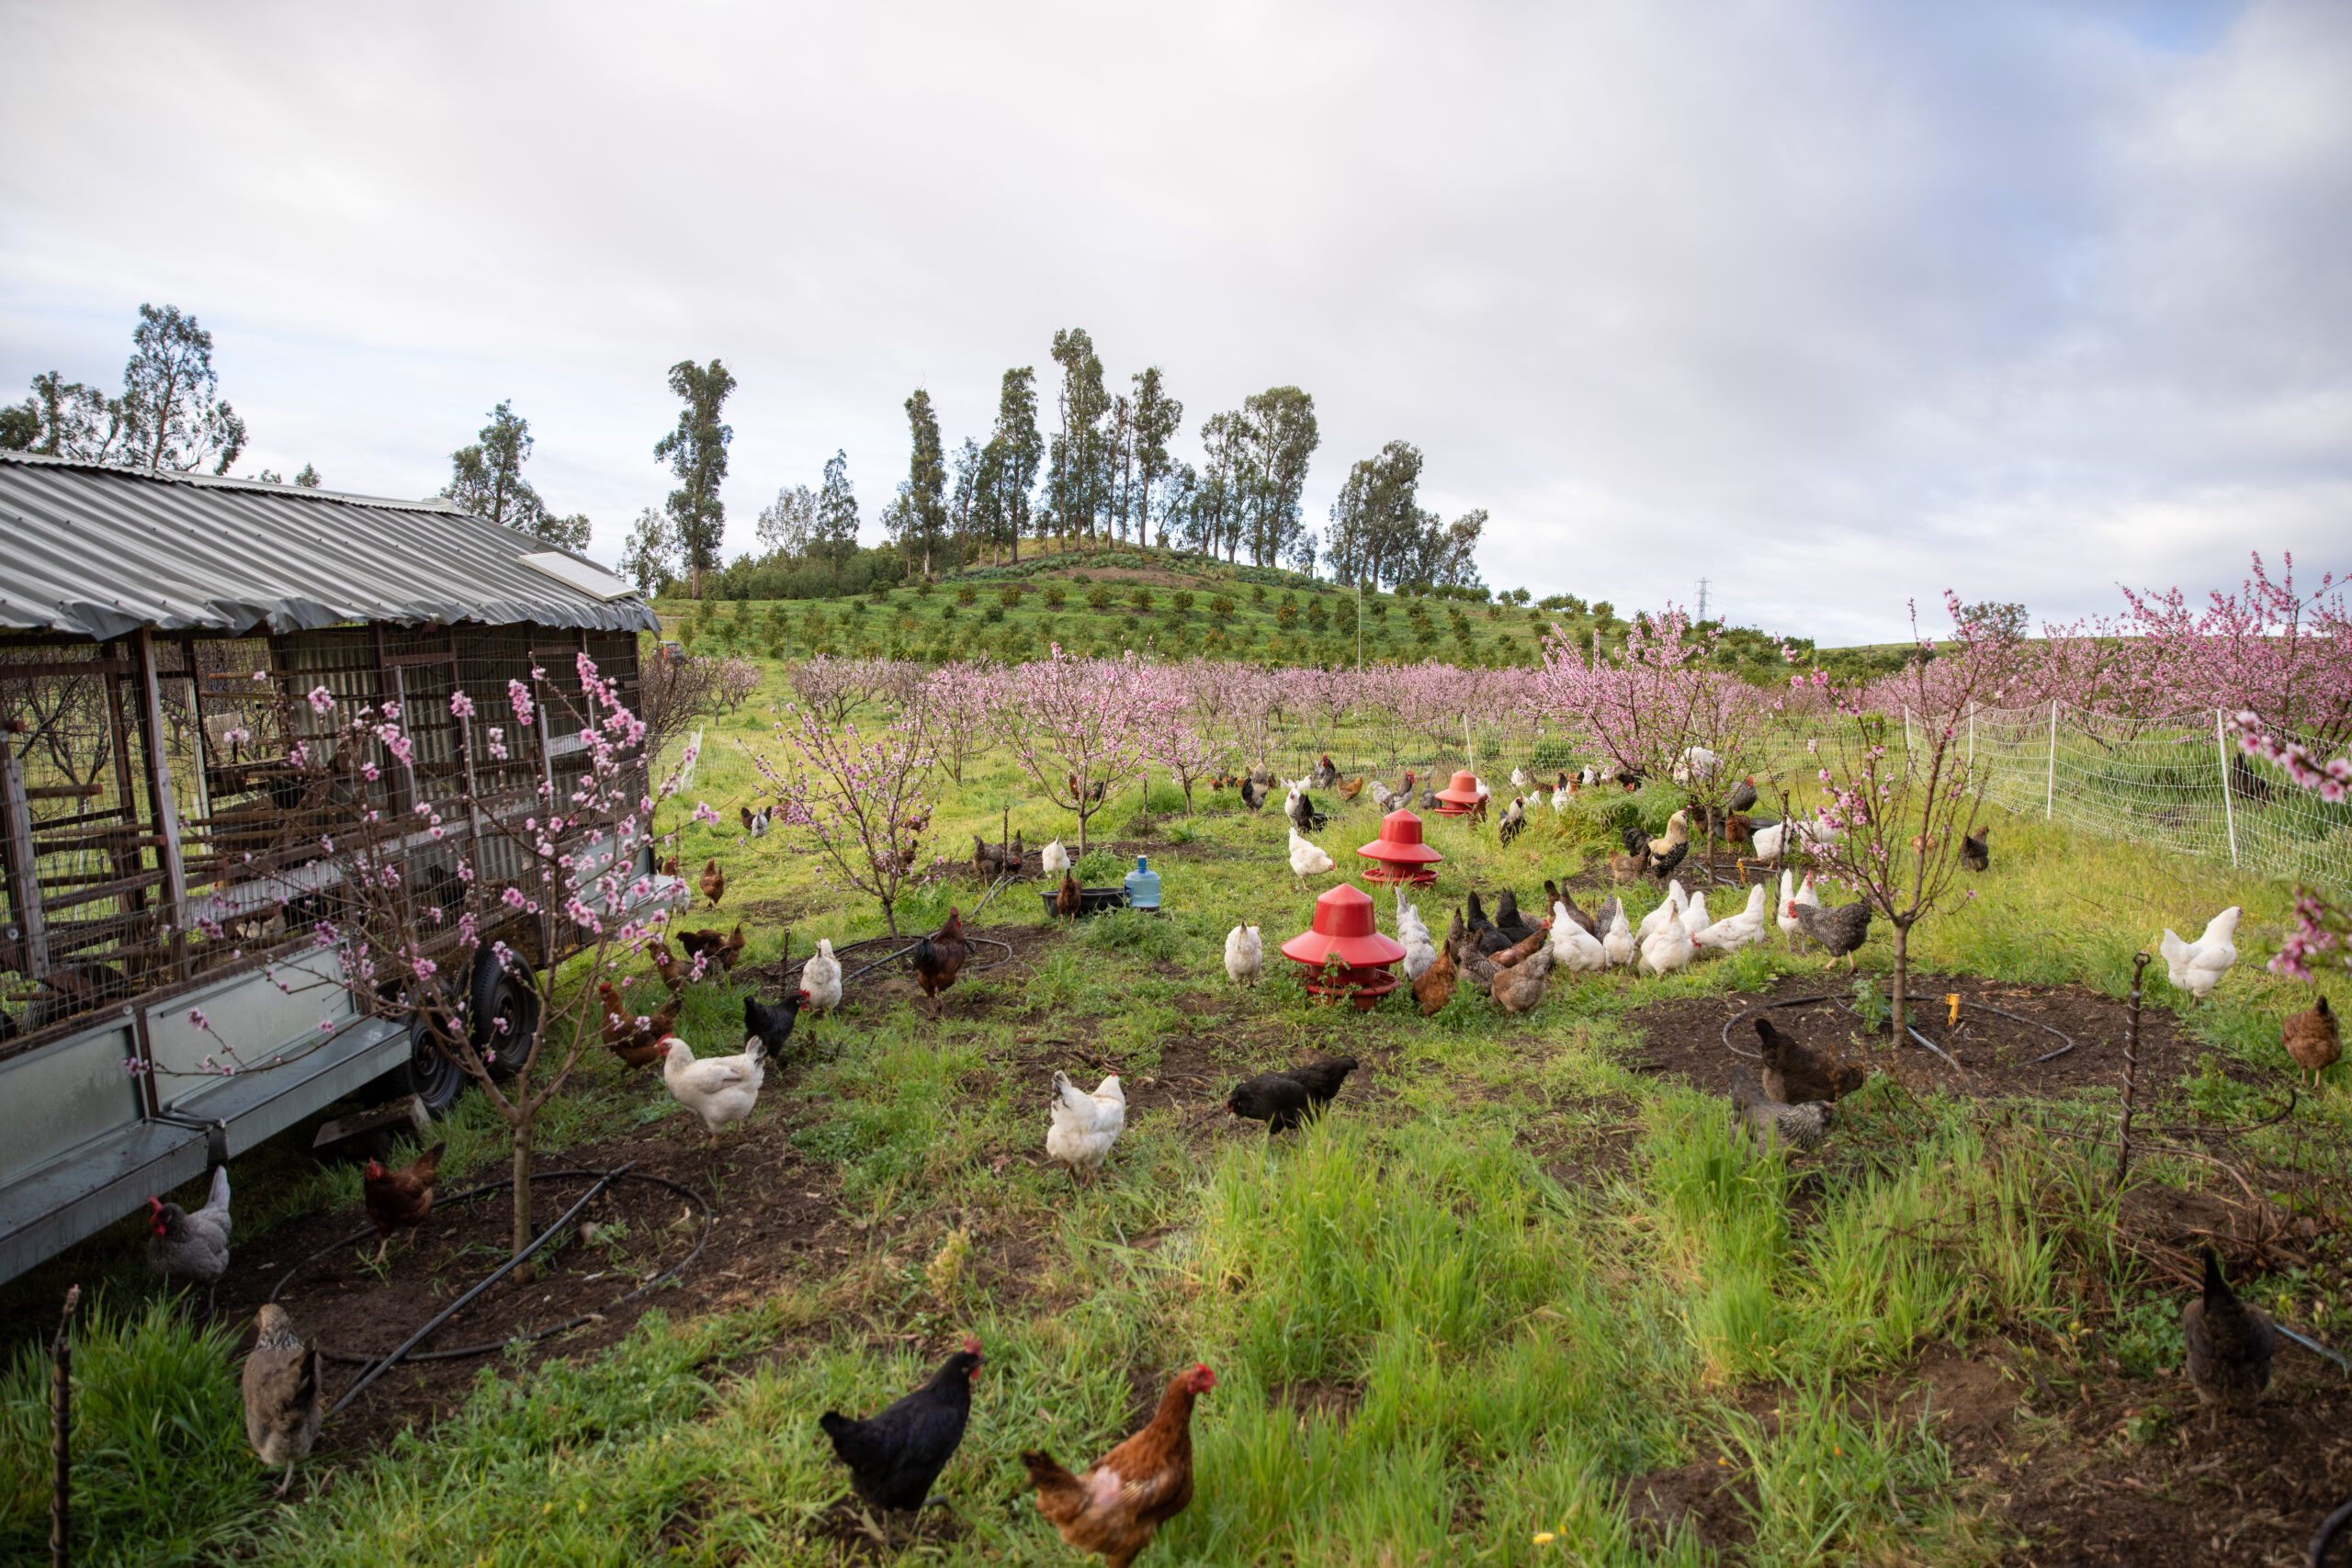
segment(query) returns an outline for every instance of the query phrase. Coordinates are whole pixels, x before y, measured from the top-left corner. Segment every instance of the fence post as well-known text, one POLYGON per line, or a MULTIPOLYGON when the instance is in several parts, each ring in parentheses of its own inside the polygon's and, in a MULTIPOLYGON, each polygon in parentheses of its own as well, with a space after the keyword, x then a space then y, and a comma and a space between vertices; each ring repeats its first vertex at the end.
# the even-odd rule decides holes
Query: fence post
POLYGON ((2239 863, 2238 848, 2234 831, 2233 807, 2231 791, 2231 774, 2228 750, 2222 710, 2215 710, 2217 750, 2219 754, 2222 801, 2224 808, 2225 828, 2233 867, 2237 867, 2239 863))
POLYGON ((1973 699, 1968 713, 1968 762, 1973 773, 1975 753, 1976 704, 1973 699))
POLYGON ((2058 715, 2058 699, 2052 699, 2051 706, 2046 778, 2045 821, 2054 818, 2054 778, 2055 747, 2058 715))
POLYGON ((1465 711, 1464 718, 1464 731, 1465 751, 1470 767, 1475 771, 1476 764, 1475 748, 1472 738, 1470 718, 1465 711))

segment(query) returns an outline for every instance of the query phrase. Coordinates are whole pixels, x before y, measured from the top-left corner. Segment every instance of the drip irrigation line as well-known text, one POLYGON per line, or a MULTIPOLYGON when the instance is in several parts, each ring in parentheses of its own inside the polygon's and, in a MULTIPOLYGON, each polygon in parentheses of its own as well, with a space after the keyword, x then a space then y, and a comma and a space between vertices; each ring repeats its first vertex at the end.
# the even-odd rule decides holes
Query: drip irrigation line
MULTIPOLYGON (((570 1169, 534 1173, 535 1182, 595 1178, 592 1190, 537 1237, 524 1253, 509 1259, 436 1315, 388 1358, 342 1351, 322 1345, 314 1347, 323 1359, 368 1367, 329 1410, 330 1415, 341 1410, 363 1389, 398 1360, 413 1362, 465 1359, 494 1353, 514 1344, 534 1344, 606 1317, 680 1275, 707 1247, 715 1224, 711 1204, 692 1188, 653 1174, 635 1172, 633 1164, 610 1170, 570 1169), (429 1350, 413 1348, 491 1286, 564 1231, 592 1200, 622 1180, 665 1187, 701 1211, 703 1223, 693 1247, 674 1264, 601 1308, 526 1333, 479 1344, 429 1350)), ((372 1224, 343 1236, 300 1259, 283 1273, 266 1299, 277 1302, 296 1279, 326 1255, 361 1243, 377 1234, 372 1224)), ((462 1205, 512 1189, 511 1178, 477 1186, 435 1201, 436 1211, 462 1205)))
POLYGON ((2326 1517, 2312 1540, 2307 1561, 2307 1568, 2327 1568, 2335 1540, 2352 1521, 2352 1501, 2347 1501, 2326 1517))
MULTIPOLYGON (((1730 1033, 1736 1026, 1757 1015, 1772 1010, 1829 1002, 1860 1021, 1861 1013, 1836 994, 1825 994, 1758 1003, 1726 1021, 1721 1032, 1722 1043, 1736 1055, 1750 1060, 1761 1060, 1761 1053, 1733 1043, 1730 1033)), ((2064 1042, 2058 1048, 2017 1065, 2030 1066, 2052 1061, 2074 1050, 2077 1043, 2067 1033, 2041 1021, 1989 1004, 1962 999, 1960 1008, 1996 1015, 2036 1028, 2064 1042)), ((1958 1071, 1966 1072, 1950 1055, 1906 1021, 1905 1032, 1915 1041, 1958 1071)))
MULTIPOLYGON (((865 939, 834 949, 836 960, 887 943, 900 943, 892 950, 853 969, 845 969, 842 978, 844 986, 913 952, 920 941, 886 935, 865 939)), ((999 939, 967 933, 965 939, 969 946, 1002 949, 1002 956, 966 964, 968 971, 980 972, 1001 967, 1013 958, 1012 944, 999 939)), ((806 958, 774 971, 779 985, 788 985, 804 970, 806 958)))

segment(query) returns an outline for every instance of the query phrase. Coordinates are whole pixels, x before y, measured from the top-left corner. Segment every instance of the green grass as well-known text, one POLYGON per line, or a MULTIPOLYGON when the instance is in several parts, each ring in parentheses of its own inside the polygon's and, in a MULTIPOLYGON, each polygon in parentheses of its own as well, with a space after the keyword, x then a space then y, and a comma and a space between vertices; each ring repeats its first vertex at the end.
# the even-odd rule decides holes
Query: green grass
MULTIPOLYGON (((339 1474, 326 1496, 277 1507, 241 1440, 231 1329, 197 1334, 170 1302, 141 1302, 134 1238, 112 1259, 116 1311, 85 1316, 80 1484, 114 1560, 320 1564, 830 1562, 840 1553, 820 1522, 845 1488, 814 1427, 824 1408, 870 1409, 918 1382, 950 1335, 978 1332, 989 1348, 969 1437, 942 1482, 955 1524, 894 1560, 967 1564, 1071 1562, 1022 1492, 1016 1452, 1041 1445, 1080 1465, 1125 1431, 1167 1374, 1198 1358, 1220 1374, 1197 1422, 1199 1494, 1147 1559, 1171 1563, 1994 1562, 2011 1541, 1995 1500, 1959 1482, 1933 1428, 1883 1397, 1931 1345, 2008 1345, 2061 1384, 2177 1358, 2177 1294, 2117 1249, 2105 1155, 2062 1136, 2018 1136, 1956 1102, 1874 1087, 1849 1103, 1826 1150, 1795 1163, 1735 1137, 1720 1102, 1630 1069, 1635 1007, 1826 971, 1776 945, 1656 982, 1615 975, 1565 982, 1518 1021, 1465 997, 1430 1021, 1396 1004, 1362 1016, 1315 1007, 1279 958, 1255 993, 1232 991, 1220 967, 1224 931, 1248 917, 1273 945, 1308 923, 1276 818, 1220 811, 1161 819, 1166 916, 1105 915, 1053 938, 1028 966, 968 976, 944 1021, 871 1000, 820 1026, 810 1063, 773 1086, 746 1136, 784 1141, 831 1170, 863 1252, 795 1275, 752 1303, 708 1312, 693 1279, 613 1349, 572 1363, 486 1364, 461 1410, 378 1451, 324 1455, 339 1474), (1141 1111, 1092 1188, 1038 1165, 1051 1066, 1091 1078, 1106 1060, 1128 1074, 1199 1073, 1141 1111), (1274 1143, 1221 1116, 1223 1086, 1247 1071, 1344 1048, 1368 1063, 1323 1123, 1274 1143), (1692 1465, 1734 1478, 1753 1540, 1729 1555, 1635 1523, 1623 1493, 1632 1478, 1692 1465)), ((2242 962, 2207 1005, 2150 991, 2216 1059, 2281 1072, 2277 1019, 2305 998, 2260 970, 2290 907, 2284 887, 2003 815, 1994 874, 1914 936, 1918 966, 2123 994, 2136 949, 2232 900, 2245 905, 2242 962)), ((786 831, 759 841, 685 823, 679 852, 722 859, 754 964, 814 944, 879 934, 882 920, 786 831)), ((1656 792, 1540 819, 1511 850, 1454 821, 1430 822, 1449 891, 1573 873, 1597 856, 1627 809, 1656 830, 1672 802, 1656 792)), ((44 1361, 24 1353, 7 1376, 0 1453, 0 1546, 27 1556, 45 1539, 44 1361)), ((597 1059, 541 1127, 548 1156, 674 1113, 657 1086, 597 1059)), ((1001 750, 938 803, 937 840, 952 853, 1008 805, 1032 844, 1073 835, 1069 818, 1035 803, 1001 750)), ((715 723, 695 793, 723 809, 752 795, 763 699, 715 723)), ((2348 1099, 2335 1082, 2256 1145, 2282 1167, 2342 1156, 2348 1099)), ((240 1237, 293 1212, 356 1203, 356 1179, 286 1166, 240 1237)), ((2279 1274, 2256 1287, 2264 1303, 2326 1333, 2352 1327, 2337 1281, 2279 1274)), ((2150 1109, 2152 1118, 2247 1113, 2267 1098, 2217 1074, 2150 1109)), ((502 1157, 495 1119, 471 1101, 446 1124, 453 1176, 502 1157)), ((740 1030, 740 994, 710 986, 694 993, 681 1028, 699 1044, 740 1030)), ((915 930, 975 897, 968 882, 910 892, 899 920, 915 930)), ((2111 1099, 2096 1096, 2028 1125, 2111 1128, 2111 1099)), ((1374 836, 1370 807, 1353 807, 1322 838, 1338 852, 1374 836)), ((982 922, 1039 920, 1032 889, 1014 887, 982 922)), ((1098 818, 1102 838, 1131 836, 1132 792, 1098 818)), ((2145 1179, 2191 1183, 2210 1174, 2151 1157, 2145 1179)))

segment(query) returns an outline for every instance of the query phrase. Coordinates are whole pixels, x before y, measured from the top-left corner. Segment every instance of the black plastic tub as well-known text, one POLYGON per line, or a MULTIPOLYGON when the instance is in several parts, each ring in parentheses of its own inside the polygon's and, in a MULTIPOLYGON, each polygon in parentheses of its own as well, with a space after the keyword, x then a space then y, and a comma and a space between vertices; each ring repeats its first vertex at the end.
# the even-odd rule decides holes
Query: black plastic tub
MULTIPOLYGON (((1125 907, 1126 902, 1125 888, 1122 886, 1081 888, 1080 916, 1092 915, 1110 908, 1125 907)), ((1050 919, 1057 913, 1056 908, 1058 887, 1040 893, 1045 913, 1050 919)))

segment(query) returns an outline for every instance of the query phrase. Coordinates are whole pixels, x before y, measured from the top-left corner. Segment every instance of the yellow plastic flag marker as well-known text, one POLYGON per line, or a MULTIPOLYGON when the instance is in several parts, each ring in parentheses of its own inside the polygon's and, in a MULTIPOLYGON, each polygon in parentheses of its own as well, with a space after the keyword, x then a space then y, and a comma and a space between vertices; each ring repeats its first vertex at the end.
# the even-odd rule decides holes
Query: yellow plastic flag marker
POLYGON ((1960 997, 1958 993, 1948 993, 1946 999, 1948 1004, 1948 1026, 1956 1026, 1960 997))

